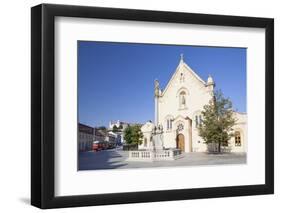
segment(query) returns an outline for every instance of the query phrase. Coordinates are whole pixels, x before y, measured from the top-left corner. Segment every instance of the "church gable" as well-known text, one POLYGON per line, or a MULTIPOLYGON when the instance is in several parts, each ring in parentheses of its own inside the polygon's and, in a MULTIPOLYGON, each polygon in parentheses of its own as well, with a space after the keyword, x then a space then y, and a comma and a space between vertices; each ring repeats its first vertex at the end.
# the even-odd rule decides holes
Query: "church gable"
POLYGON ((191 78, 192 80, 194 83, 194 84, 198 84, 203 87, 206 87, 206 82, 199 77, 183 60, 183 56, 181 56, 181 58, 180 62, 173 75, 166 86, 162 93, 162 96, 166 95, 165 94, 169 89, 172 85, 177 84, 177 85, 184 84, 181 87, 186 89, 186 85, 185 83, 188 79, 190 82, 191 78))

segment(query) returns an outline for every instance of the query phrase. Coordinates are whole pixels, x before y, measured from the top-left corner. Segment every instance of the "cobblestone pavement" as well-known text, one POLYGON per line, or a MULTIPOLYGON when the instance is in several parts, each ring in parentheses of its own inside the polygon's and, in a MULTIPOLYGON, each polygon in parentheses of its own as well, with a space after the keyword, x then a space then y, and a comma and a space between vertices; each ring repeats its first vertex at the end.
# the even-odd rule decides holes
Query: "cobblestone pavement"
POLYGON ((128 155, 128 151, 124 151, 120 148, 118 149, 105 150, 97 152, 84 152, 80 153, 78 158, 79 164, 79 170, 85 170, 108 169, 117 169, 140 168, 163 167, 187 166, 212 165, 235 164, 246 164, 246 153, 231 153, 219 154, 197 153, 183 153, 180 159, 172 161, 145 162, 135 162, 127 161, 128 155))

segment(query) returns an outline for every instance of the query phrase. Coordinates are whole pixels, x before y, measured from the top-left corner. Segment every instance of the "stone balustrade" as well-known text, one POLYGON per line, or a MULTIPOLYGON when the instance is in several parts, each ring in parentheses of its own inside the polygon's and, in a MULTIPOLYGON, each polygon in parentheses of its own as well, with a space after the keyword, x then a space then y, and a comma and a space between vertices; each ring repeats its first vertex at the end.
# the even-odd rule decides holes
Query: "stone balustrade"
POLYGON ((166 150, 159 150, 155 151, 151 150, 141 150, 129 151, 129 156, 128 161, 156 161, 175 160, 179 158, 181 154, 181 150, 177 149, 170 149, 166 150))

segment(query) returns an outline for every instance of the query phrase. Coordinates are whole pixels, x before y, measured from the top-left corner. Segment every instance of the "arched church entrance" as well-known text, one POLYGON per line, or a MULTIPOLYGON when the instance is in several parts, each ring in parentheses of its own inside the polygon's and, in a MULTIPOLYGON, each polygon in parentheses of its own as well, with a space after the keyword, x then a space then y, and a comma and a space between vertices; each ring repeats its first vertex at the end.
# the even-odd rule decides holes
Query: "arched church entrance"
POLYGON ((179 149, 183 152, 185 152, 185 139, 183 134, 178 134, 177 137, 177 142, 176 140, 177 143, 176 144, 178 149, 179 149))

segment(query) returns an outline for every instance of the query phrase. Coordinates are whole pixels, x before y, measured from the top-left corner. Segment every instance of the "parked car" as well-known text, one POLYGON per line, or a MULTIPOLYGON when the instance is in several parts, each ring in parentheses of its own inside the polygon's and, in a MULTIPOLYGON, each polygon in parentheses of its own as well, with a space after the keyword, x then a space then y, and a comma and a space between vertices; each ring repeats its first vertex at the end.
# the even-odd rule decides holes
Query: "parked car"
POLYGON ((103 150, 104 150, 108 149, 109 145, 107 141, 103 141, 101 145, 102 149, 103 150))
POLYGON ((108 142, 108 149, 111 149, 116 148, 116 142, 108 142))
POLYGON ((103 149, 103 142, 99 141, 94 141, 92 145, 92 150, 95 151, 99 151, 103 149))

